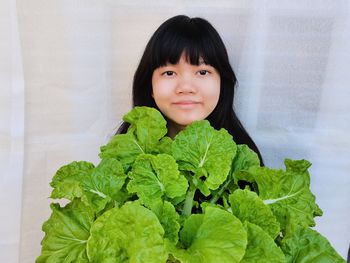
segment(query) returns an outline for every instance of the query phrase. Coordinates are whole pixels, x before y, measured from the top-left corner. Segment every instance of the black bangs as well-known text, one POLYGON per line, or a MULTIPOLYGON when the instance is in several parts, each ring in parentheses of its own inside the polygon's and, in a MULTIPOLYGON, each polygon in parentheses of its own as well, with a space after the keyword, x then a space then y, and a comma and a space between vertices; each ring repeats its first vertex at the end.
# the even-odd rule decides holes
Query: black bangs
POLYGON ((203 60, 205 64, 208 64, 216 68, 220 68, 218 61, 218 56, 213 38, 207 35, 209 30, 205 24, 201 23, 197 23, 199 18, 191 18, 184 17, 180 24, 178 20, 177 22, 172 24, 170 20, 165 27, 159 29, 155 34, 154 42, 152 46, 152 71, 160 66, 164 66, 168 63, 177 64, 182 54, 185 54, 187 62, 193 65, 198 65, 203 60))

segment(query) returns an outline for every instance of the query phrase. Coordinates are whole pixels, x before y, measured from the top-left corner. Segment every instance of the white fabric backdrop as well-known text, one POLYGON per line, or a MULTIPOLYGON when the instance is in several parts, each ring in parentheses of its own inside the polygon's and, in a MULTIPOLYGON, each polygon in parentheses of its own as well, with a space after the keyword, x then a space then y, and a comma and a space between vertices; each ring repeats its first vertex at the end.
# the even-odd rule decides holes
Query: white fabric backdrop
POLYGON ((347 0, 251 1, 220 1, 202 0, 165 2, 161 1, 23 0, 2 0, 0 6, 0 183, 1 224, 0 229, 0 262, 33 262, 40 253, 41 225, 49 216, 49 183, 56 170, 61 166, 75 160, 98 161, 99 146, 105 143, 118 125, 122 115, 130 109, 132 77, 147 41, 156 28, 166 19, 177 14, 206 17, 217 29, 226 43, 232 64, 237 74, 239 82, 235 106, 243 122, 260 148, 267 166, 283 169, 283 158, 297 159, 304 158, 311 161, 312 189, 325 215, 317 219, 317 230, 327 237, 340 254, 345 258, 350 241, 350 178, 348 174, 350 167, 350 137, 348 133, 350 126, 350 90, 348 86, 350 82, 350 6, 347 0))

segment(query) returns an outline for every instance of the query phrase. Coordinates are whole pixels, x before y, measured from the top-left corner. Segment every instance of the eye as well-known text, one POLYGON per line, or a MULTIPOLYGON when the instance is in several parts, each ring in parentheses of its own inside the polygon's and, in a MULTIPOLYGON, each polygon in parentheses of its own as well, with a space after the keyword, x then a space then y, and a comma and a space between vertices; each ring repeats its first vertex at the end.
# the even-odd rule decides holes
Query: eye
POLYGON ((199 73, 200 75, 204 76, 209 74, 210 72, 207 70, 200 70, 199 73))
POLYGON ((176 73, 173 71, 166 71, 161 74, 163 75, 168 76, 172 76, 176 73))

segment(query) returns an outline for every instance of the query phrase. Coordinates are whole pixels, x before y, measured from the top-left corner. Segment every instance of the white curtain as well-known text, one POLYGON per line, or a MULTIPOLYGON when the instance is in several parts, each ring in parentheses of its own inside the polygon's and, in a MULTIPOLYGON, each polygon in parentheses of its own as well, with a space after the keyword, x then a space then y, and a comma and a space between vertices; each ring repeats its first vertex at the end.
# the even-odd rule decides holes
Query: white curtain
POLYGON ((17 21, 16 6, 14 1, 0 1, 0 205, 1 209, 0 216, 1 220, 0 229, 0 262, 18 262, 21 219, 21 214, 22 184, 25 172, 23 168, 24 160, 24 105, 25 95, 23 79, 21 50, 18 32, 17 21))
POLYGON ((350 134, 350 88, 350 6, 347 0, 214 1, 210 0, 175 1, 39 0, 2 0, 0 4, 0 191, 1 217, 0 234, 0 262, 33 262, 40 253, 40 242, 43 237, 41 225, 49 216, 50 180, 59 167, 74 160, 98 161, 99 146, 105 143, 120 123, 122 115, 130 110, 132 77, 148 39, 154 31, 165 19, 178 14, 205 17, 216 27, 226 44, 231 62, 239 81, 235 107, 242 121, 260 148, 267 166, 282 169, 284 158, 311 160, 311 187, 324 214, 317 221, 316 229, 325 236, 345 259, 350 240, 350 134))

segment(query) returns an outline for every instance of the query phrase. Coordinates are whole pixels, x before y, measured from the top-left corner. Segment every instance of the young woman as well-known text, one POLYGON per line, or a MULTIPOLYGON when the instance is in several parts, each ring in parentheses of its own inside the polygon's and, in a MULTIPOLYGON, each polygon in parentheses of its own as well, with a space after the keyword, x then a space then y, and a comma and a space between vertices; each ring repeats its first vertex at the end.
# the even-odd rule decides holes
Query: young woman
MULTIPOLYGON (((229 61, 226 49, 222 40, 218 33, 209 22, 201 18, 192 18, 182 15, 178 15, 167 20, 157 29, 149 41, 134 76, 133 87, 133 106, 147 106, 156 108, 162 113, 168 123, 168 135, 173 138, 176 134, 193 121, 207 119, 215 129, 225 128, 230 133, 237 144, 246 144, 257 153, 263 166, 263 160, 256 145, 242 125, 233 109, 234 91, 237 80, 229 61)), ((127 133, 128 123, 123 123, 116 133, 127 133)))

